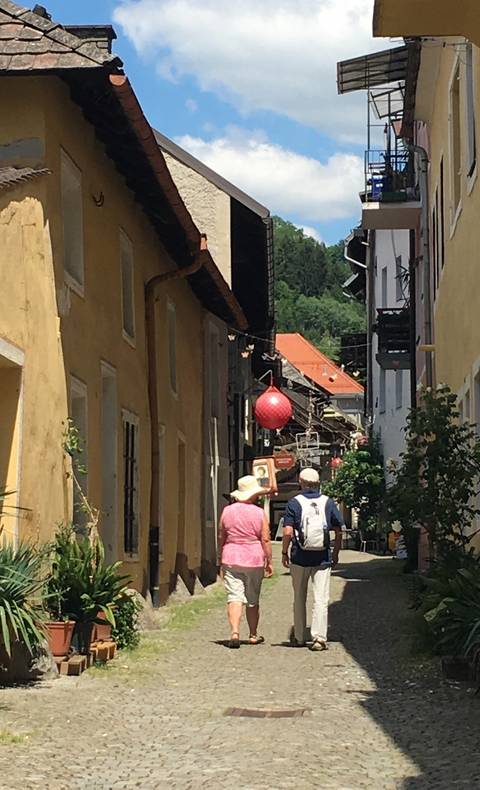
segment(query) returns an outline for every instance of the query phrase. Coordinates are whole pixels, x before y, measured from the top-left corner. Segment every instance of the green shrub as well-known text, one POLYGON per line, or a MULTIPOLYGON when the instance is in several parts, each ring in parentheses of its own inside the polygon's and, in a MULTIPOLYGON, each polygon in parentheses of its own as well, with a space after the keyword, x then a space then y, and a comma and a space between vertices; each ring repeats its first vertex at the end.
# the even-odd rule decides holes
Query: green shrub
POLYGON ((138 646, 140 639, 140 633, 138 627, 138 617, 142 607, 137 597, 127 589, 122 596, 118 599, 115 609, 115 624, 112 629, 112 636, 116 643, 119 649, 133 649, 138 646))

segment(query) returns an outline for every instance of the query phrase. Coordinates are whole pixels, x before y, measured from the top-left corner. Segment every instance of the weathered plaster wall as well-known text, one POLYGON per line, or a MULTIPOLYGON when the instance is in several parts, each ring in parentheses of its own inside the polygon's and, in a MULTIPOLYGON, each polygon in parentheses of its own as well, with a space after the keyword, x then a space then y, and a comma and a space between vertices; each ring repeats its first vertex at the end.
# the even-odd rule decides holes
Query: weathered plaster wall
MULTIPOLYGON (((44 211, 46 184, 45 179, 28 183, 0 194, 0 268, 2 284, 0 291, 0 338, 24 352, 23 387, 18 389, 18 407, 15 415, 17 436, 11 438, 12 464, 18 463, 15 457, 20 450, 20 470, 17 479, 8 481, 7 489, 18 491, 17 504, 27 509, 18 521, 11 513, 3 519, 4 530, 12 536, 17 525, 19 536, 43 540, 49 538, 55 525, 65 519, 68 512, 68 501, 65 496, 62 444, 62 422, 68 413, 62 348, 57 319, 54 278, 47 220, 44 211)), ((4 435, 10 435, 13 421, 6 402, 6 372, 3 367, 0 371, 0 429, 4 435)))
MULTIPOLYGON (((480 188, 478 174, 480 151, 480 49, 473 46, 473 58, 476 131, 477 165, 471 177, 467 171, 466 88, 465 78, 466 66, 466 42, 458 42, 457 46, 440 47, 433 88, 434 92, 429 110, 422 119, 427 121, 430 134, 429 196, 431 221, 435 190, 440 188, 440 164, 443 156, 444 168, 444 221, 445 253, 444 266, 440 273, 438 288, 433 290, 434 328, 435 351, 434 362, 436 382, 446 382, 458 396, 462 419, 480 424, 480 324, 477 318, 480 308, 479 245, 480 188), (450 87, 457 62, 460 70, 459 84, 461 153, 460 184, 461 197, 459 212, 455 215, 452 197, 453 168, 449 118, 450 114, 450 87)), ((428 80, 428 73, 422 79, 428 80)))
MULTIPOLYGON (((434 296, 434 324, 436 348, 435 361, 437 381, 446 381, 454 391, 458 391, 471 376, 480 356, 480 326, 476 318, 480 303, 480 279, 478 275, 478 218, 480 214, 480 190, 476 171, 472 179, 467 176, 466 156, 465 101, 465 44, 457 48, 460 67, 460 103, 462 151, 461 180, 461 210, 455 222, 452 200, 452 176, 451 153, 449 141, 449 87, 457 57, 457 52, 453 46, 442 49, 431 116, 429 120, 431 148, 430 183, 430 216, 433 206, 434 195, 440 181, 440 160, 444 159, 445 243, 445 264, 440 276, 439 288, 434 296)), ((476 102, 475 111, 477 126, 477 160, 480 155, 478 143, 478 133, 480 118, 480 50, 474 47, 475 80, 474 85, 476 102)))
POLYGON ((177 187, 194 221, 201 232, 207 235, 208 247, 216 264, 227 283, 231 286, 231 245, 230 222, 230 197, 225 193, 205 178, 170 155, 165 153, 166 162, 177 187))
MULTIPOLYGON (((174 267, 149 223, 78 107, 71 101, 67 87, 56 78, 2 78, 2 100, 11 110, 0 118, 0 143, 21 137, 39 134, 45 141, 45 163, 53 173, 45 179, 44 193, 34 216, 28 213, 28 247, 23 236, 12 232, 7 258, 16 305, 26 303, 25 281, 31 269, 37 275, 28 291, 30 315, 27 334, 25 310, 13 307, 7 315, 2 309, 0 326, 19 339, 28 355, 25 374, 26 389, 34 379, 31 360, 37 359, 34 389, 28 397, 37 398, 38 406, 30 415, 27 403, 25 412, 32 430, 24 434, 22 490, 42 517, 43 535, 51 534, 65 507, 58 501, 61 489, 58 449, 61 424, 66 418, 71 374, 86 384, 88 393, 88 496, 93 505, 101 508, 101 386, 100 363, 105 360, 116 370, 118 394, 117 517, 118 559, 124 559, 137 587, 146 589, 150 478, 150 426, 148 402, 144 299, 144 283, 153 275, 174 267), (84 298, 68 288, 64 284, 62 222, 60 192, 60 158, 61 146, 82 170, 84 229, 85 284, 84 298), (126 558, 123 552, 123 483, 122 408, 134 413, 139 417, 140 464, 139 469, 140 548, 138 557, 126 558), (119 230, 121 226, 133 243, 136 340, 134 348, 122 336, 119 230), (39 260, 44 261, 42 271, 45 282, 38 288, 39 260), (42 465, 41 480, 48 476, 51 485, 36 485, 42 465), (19 269, 18 261, 24 250, 27 270, 19 269), (104 194, 103 206, 97 207, 92 197, 104 194), (30 254, 33 242, 39 248, 34 257, 30 254)), ((157 316, 158 390, 160 418, 165 426, 166 463, 163 502, 165 531, 161 581, 164 594, 174 571, 178 546, 181 541, 191 569, 200 566, 201 530, 200 458, 202 450, 203 366, 202 328, 204 311, 185 281, 172 280, 158 289, 157 316), (168 299, 175 305, 177 317, 177 358, 178 394, 170 392, 168 373, 168 340, 166 317, 168 299), (183 436, 186 446, 186 538, 177 536, 178 484, 178 435, 183 436)), ((3 293, 0 299, 13 299, 3 293)))
MULTIPOLYGON (((373 370, 372 375, 374 430, 381 440, 385 465, 390 458, 398 462, 400 454, 404 450, 405 440, 404 428, 410 404, 409 370, 398 371, 392 370, 385 371, 385 402, 382 410, 380 400, 380 389, 381 369, 375 358, 378 351, 378 335, 374 332, 372 343, 373 370)), ((375 232, 375 258, 374 267, 375 309, 404 307, 407 293, 407 286, 402 287, 402 297, 397 302, 397 281, 396 258, 400 256, 402 268, 408 270, 409 260, 409 231, 399 230, 384 230, 375 232), (384 296, 382 282, 384 268, 386 271, 386 303, 382 302, 384 296)))

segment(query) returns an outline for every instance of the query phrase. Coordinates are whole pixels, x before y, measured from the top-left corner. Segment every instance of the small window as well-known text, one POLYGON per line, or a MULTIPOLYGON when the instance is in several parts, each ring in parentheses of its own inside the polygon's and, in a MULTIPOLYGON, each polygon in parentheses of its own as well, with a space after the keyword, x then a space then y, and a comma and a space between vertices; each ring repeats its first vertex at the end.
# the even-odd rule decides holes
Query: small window
POLYGON ((122 325, 124 337, 133 342, 135 336, 134 290, 134 271, 133 248, 132 244, 130 240, 123 230, 120 230, 120 248, 121 270, 122 304, 122 325))
POLYGON ((177 392, 177 370, 176 347, 176 313, 175 306, 169 302, 167 306, 167 323, 168 345, 169 370, 170 386, 172 391, 176 396, 177 392))
POLYGON ((465 72, 466 104, 466 168, 468 176, 472 176, 476 165, 476 139, 475 116, 475 90, 473 60, 473 49, 472 44, 468 42, 466 48, 465 72))
POLYGON ((381 292, 382 308, 388 308, 388 279, 387 268, 386 266, 382 268, 381 279, 381 292))
POLYGON ((386 409, 386 372, 384 368, 380 368, 379 391, 379 409, 380 413, 385 413, 386 409))
POLYGON ((134 555, 138 553, 139 520, 138 511, 138 418, 124 411, 123 416, 123 452, 124 474, 123 484, 124 504, 124 548, 125 554, 134 555))
POLYGON ((396 370, 395 373, 395 379, 396 401, 396 408, 398 409, 402 408, 403 404, 403 370, 396 370))
POLYGON ((396 257, 395 261, 396 265, 396 301, 399 302, 404 299, 403 286, 403 278, 402 255, 396 257))
POLYGON ((78 450, 73 452, 72 459, 74 476, 73 485, 73 523, 76 528, 83 529, 86 525, 88 518, 83 497, 88 497, 88 423, 87 388, 84 383, 75 378, 71 377, 70 384, 70 417, 73 431, 78 439, 78 450))
POLYGON ((62 149, 61 154, 61 195, 63 230, 64 269, 70 283, 83 290, 84 282, 83 219, 82 179, 81 172, 67 154, 62 149))
POLYGON ((460 75, 459 66, 457 63, 450 90, 450 140, 451 162, 451 190, 452 212, 451 222, 454 223, 460 203, 461 195, 461 131, 460 108, 460 89, 459 85, 460 75))

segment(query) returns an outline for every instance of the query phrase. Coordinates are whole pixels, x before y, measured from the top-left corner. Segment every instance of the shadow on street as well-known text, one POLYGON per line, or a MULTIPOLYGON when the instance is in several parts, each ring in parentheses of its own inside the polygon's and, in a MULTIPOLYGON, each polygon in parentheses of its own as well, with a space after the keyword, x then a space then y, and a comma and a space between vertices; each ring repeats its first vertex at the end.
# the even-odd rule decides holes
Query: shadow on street
POLYGON ((408 608, 408 579, 400 574, 392 559, 373 559, 338 567, 334 574, 347 580, 342 600, 330 606, 330 627, 332 639, 342 641, 346 650, 367 673, 377 690, 345 689, 344 694, 358 694, 358 703, 382 728, 398 748, 416 764, 420 775, 406 779, 398 786, 405 790, 465 788, 472 790, 480 787, 480 755, 478 747, 478 729, 480 718, 480 701, 465 684, 452 683, 441 678, 436 664, 424 663, 415 658, 415 635, 412 627, 413 615, 408 608))

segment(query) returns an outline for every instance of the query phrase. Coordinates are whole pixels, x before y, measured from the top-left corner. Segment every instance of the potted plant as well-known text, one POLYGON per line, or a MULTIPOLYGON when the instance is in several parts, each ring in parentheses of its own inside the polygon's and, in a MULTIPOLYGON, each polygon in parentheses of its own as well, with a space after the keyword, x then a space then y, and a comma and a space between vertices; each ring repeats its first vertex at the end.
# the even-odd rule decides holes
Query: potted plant
POLYGON ((86 537, 78 538, 73 529, 67 526, 61 528, 57 534, 54 546, 54 557, 53 564, 57 578, 58 588, 61 592, 62 608, 64 615, 75 622, 75 635, 79 652, 88 655, 95 625, 107 622, 111 625, 115 625, 114 610, 117 601, 124 591, 128 577, 119 575, 118 570, 121 563, 105 564, 103 544, 99 538, 90 534, 86 537))
POLYGON ((64 586, 67 575, 67 567, 69 560, 69 552, 61 550, 63 536, 57 535, 57 539, 52 548, 52 557, 50 574, 46 583, 46 605, 50 619, 45 624, 47 639, 50 651, 55 656, 67 656, 70 650, 71 643, 75 622, 65 614, 64 603, 64 586))
POLYGON ((16 549, 10 544, 5 542, 0 545, 0 679, 15 680, 15 661, 24 662, 24 654, 31 658, 35 656, 45 639, 44 627, 45 613, 43 606, 44 600, 44 556, 31 545, 21 543, 16 549))

